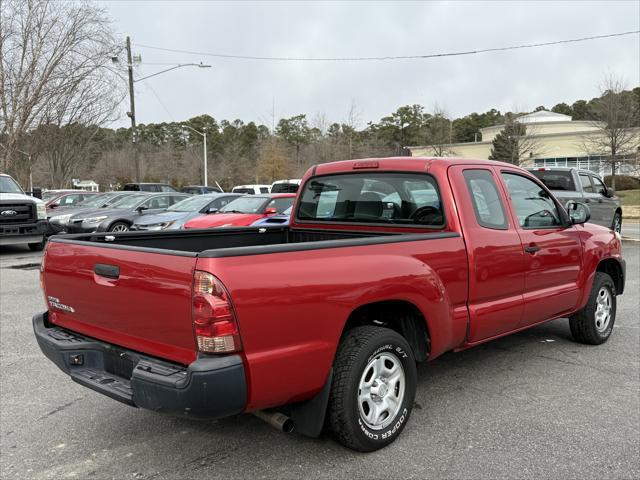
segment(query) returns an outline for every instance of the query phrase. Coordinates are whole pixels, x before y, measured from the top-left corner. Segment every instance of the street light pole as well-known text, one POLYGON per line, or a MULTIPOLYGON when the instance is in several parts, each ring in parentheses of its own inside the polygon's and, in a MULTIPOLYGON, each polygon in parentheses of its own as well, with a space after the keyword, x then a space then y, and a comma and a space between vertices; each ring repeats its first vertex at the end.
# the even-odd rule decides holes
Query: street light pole
POLYGON ((187 125, 181 125, 183 129, 188 129, 202 136, 203 137, 204 151, 204 186, 207 187, 208 185, 208 175, 207 168, 208 170, 207 153, 207 136, 206 129, 203 133, 187 125))
POLYGON ((130 37, 127 35, 126 42, 128 73, 129 92, 130 102, 130 111, 127 113, 131 120, 133 152, 135 168, 136 182, 141 182, 141 177, 140 166, 137 149, 137 134, 136 130, 135 107, 134 89, 133 68, 131 49, 130 37))
MULTIPOLYGON (((135 168, 136 182, 141 182, 141 172, 139 158, 137 149, 138 137, 136 127, 135 105, 134 84, 135 83, 175 69, 190 66, 195 66, 199 68, 208 68, 212 67, 201 62, 199 64, 193 63, 179 64, 175 66, 138 79, 134 79, 133 74, 133 62, 130 37, 126 36, 126 43, 129 92, 130 106, 130 110, 127 114, 131 120, 133 152, 135 168)), ((117 63, 117 56, 112 58, 113 63, 117 63)), ((205 153, 205 165, 206 163, 206 151, 205 153)), ((137 57, 136 61, 141 61, 137 57)), ((206 176, 205 178, 205 187, 206 185, 206 176)), ((205 144, 206 146, 206 137, 205 144)))

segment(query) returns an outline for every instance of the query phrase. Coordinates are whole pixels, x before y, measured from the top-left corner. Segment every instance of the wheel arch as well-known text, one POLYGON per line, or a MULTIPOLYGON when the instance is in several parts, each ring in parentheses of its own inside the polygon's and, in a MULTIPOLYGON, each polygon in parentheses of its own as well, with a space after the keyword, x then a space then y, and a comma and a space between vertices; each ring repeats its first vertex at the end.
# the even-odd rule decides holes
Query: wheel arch
POLYGON ((613 258, 607 258, 600 261, 597 266, 596 272, 600 272, 608 274, 612 279, 614 283, 616 290, 616 295, 622 294, 624 290, 624 270, 621 264, 617 259, 613 258))
POLYGON ((382 300, 358 306, 351 312, 343 328, 342 336, 348 331, 358 326, 367 325, 378 326, 392 329, 404 337, 411 347, 416 361, 423 361, 428 358, 431 350, 431 336, 426 318, 417 306, 407 300, 382 300))

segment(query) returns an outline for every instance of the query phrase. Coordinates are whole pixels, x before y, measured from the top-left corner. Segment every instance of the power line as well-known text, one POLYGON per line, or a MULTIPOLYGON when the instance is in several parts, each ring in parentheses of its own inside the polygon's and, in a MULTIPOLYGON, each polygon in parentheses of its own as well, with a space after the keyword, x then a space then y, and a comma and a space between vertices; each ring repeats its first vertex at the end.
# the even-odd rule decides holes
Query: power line
POLYGON ((640 30, 617 33, 538 43, 508 46, 455 52, 417 55, 390 56, 372 57, 297 57, 274 57, 247 55, 236 55, 230 54, 201 52, 178 49, 158 47, 144 44, 135 44, 137 47, 176 53, 191 54, 212 57, 231 59, 250 60, 273 61, 320 61, 324 62, 353 61, 384 61, 393 60, 426 59, 442 57, 471 55, 484 53, 541 47, 555 45, 581 42, 592 40, 626 36, 640 33, 640 30))

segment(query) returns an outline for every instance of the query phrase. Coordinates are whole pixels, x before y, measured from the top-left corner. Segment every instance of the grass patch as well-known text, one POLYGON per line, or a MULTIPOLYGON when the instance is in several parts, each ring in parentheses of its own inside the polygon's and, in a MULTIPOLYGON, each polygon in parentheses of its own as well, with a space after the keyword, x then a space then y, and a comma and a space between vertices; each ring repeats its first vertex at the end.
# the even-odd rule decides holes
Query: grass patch
POLYGON ((626 206, 630 206, 634 205, 636 206, 640 205, 640 189, 633 190, 617 191, 616 194, 621 200, 622 205, 626 206))

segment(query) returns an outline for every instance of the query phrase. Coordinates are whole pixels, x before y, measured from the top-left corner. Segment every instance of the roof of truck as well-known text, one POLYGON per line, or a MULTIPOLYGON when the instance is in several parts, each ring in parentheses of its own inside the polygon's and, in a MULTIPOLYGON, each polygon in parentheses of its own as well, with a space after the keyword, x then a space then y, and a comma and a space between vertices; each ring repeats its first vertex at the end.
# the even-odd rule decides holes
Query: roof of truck
POLYGON ((445 168, 452 165, 463 165, 506 166, 519 168, 519 167, 503 162, 491 160, 460 158, 452 157, 405 157, 398 157, 368 158, 340 161, 317 165, 312 168, 312 175, 317 175, 337 173, 354 170, 369 170, 376 169, 381 171, 385 170, 408 171, 423 172, 434 167, 445 168))

